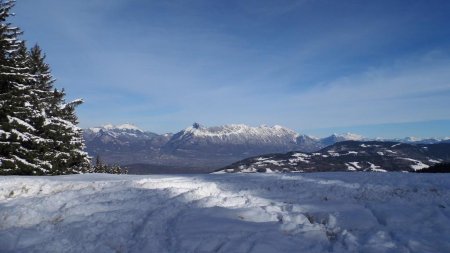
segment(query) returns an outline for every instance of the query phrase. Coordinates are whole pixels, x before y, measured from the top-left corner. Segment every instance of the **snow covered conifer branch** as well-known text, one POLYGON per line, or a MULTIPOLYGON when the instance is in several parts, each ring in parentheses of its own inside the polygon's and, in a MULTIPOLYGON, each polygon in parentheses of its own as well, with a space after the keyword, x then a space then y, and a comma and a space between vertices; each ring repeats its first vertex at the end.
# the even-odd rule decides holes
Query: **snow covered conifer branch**
POLYGON ((65 92, 55 89, 53 85, 54 81, 49 65, 45 61, 45 56, 37 44, 28 51, 24 42, 17 38, 22 34, 19 28, 13 26, 6 20, 12 15, 10 11, 14 5, 14 1, 0 0, 0 174, 42 175, 47 174, 53 175, 88 172, 90 168, 90 162, 87 153, 83 151, 84 145, 81 129, 76 126, 78 122, 74 109, 83 102, 79 100, 68 103, 64 100, 65 92))

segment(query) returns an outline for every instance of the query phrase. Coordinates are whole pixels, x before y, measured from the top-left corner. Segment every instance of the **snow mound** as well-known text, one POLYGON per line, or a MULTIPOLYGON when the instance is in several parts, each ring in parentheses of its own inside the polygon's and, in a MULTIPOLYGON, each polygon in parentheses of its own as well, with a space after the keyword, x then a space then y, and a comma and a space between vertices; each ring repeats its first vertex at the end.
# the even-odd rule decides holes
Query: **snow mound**
POLYGON ((172 176, 136 176, 95 174, 51 177, 0 177, 0 252, 216 252, 450 252, 448 237, 450 230, 450 175, 425 175, 397 173, 312 173, 308 174, 251 174, 172 176))

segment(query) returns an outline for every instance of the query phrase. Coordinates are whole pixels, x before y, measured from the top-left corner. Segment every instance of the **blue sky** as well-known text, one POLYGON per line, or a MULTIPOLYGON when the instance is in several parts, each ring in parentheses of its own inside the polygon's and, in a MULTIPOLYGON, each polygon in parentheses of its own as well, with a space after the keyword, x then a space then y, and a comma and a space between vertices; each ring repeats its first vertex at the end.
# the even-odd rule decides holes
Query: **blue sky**
POLYGON ((351 131, 371 137, 434 136, 450 136, 450 38, 450 0, 423 1, 299 0, 202 1, 180 0, 169 1, 123 0, 62 1, 58 0, 19 0, 14 11, 18 15, 11 21, 22 28, 29 45, 38 42, 47 54, 47 58, 57 79, 57 87, 66 89, 69 99, 81 97, 86 101, 78 110, 81 127, 88 127, 106 124, 133 123, 145 129, 160 133, 177 131, 195 122, 210 126, 231 123, 282 125, 304 133, 322 136, 330 133, 351 131))

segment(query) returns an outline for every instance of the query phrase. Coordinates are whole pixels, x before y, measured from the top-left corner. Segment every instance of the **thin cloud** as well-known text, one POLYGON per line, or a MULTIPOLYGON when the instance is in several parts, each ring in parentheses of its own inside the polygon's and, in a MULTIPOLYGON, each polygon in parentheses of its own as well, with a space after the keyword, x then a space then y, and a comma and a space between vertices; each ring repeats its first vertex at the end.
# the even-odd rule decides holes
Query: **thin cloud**
POLYGON ((263 124, 279 124, 298 129, 441 119, 450 119, 448 107, 450 56, 446 53, 450 35, 443 26, 449 22, 446 8, 450 9, 448 4, 397 4, 390 1, 379 1, 363 4, 347 1, 336 3, 325 1, 227 1, 223 2, 199 1, 172 1, 168 2, 115 0, 111 1, 92 1, 26 0, 17 2, 17 24, 25 30, 25 36, 32 44, 37 40, 46 51, 59 87, 65 87, 70 97, 84 97, 87 103, 79 109, 81 124, 85 127, 110 122, 114 123, 133 122, 151 130, 159 132, 175 131, 196 121, 209 125, 232 123, 263 124), (121 108, 112 111, 119 103, 121 108))

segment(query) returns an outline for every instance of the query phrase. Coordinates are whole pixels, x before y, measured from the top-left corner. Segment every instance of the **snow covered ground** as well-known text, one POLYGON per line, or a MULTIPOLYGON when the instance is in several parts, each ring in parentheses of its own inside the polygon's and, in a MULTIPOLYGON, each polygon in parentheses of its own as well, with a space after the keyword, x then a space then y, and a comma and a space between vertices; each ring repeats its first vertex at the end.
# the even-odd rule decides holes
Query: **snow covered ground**
POLYGON ((308 174, 248 174, 151 176, 102 175, 98 174, 50 177, 0 177, 0 252, 175 252, 336 252, 450 252, 450 174, 368 173, 312 173, 308 174))

